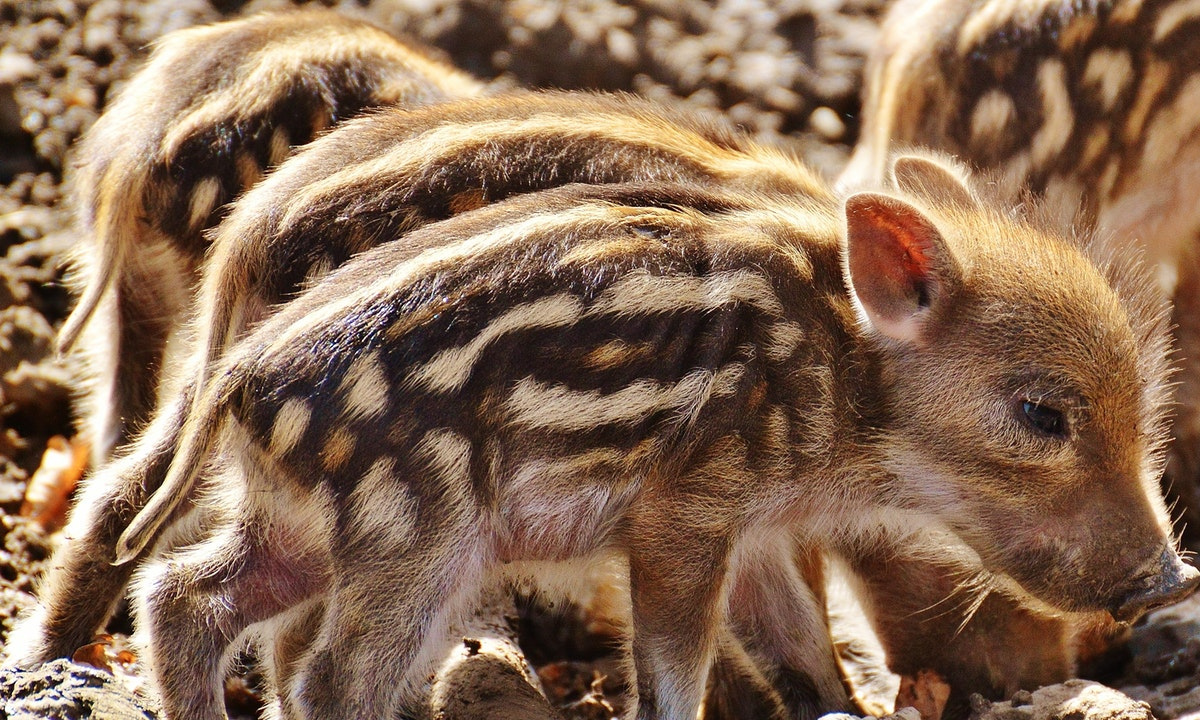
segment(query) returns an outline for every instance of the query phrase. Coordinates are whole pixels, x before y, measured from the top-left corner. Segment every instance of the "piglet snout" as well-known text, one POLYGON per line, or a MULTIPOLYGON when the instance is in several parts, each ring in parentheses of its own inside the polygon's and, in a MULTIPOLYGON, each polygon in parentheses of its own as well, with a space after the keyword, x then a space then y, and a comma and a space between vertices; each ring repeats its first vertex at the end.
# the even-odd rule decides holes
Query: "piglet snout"
POLYGON ((1155 562, 1154 566, 1135 582, 1125 596, 1111 606, 1109 611, 1115 619, 1121 622, 1132 622, 1149 610, 1175 603, 1183 599, 1200 585, 1200 571, 1182 561, 1176 552, 1170 547, 1165 547, 1155 562))

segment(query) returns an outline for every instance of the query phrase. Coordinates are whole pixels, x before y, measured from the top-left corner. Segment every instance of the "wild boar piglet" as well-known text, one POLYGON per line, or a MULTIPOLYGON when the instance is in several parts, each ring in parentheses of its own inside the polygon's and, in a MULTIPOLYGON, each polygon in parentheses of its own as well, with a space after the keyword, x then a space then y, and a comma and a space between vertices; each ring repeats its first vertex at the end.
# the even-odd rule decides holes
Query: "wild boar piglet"
POLYGON ((321 9, 268 14, 172 32, 159 40, 147 61, 73 151, 70 196, 81 238, 72 258, 71 282, 83 292, 58 337, 61 352, 76 348, 85 374, 84 429, 93 443, 93 464, 98 466, 148 422, 161 394, 176 388, 169 380, 185 342, 180 335, 194 311, 194 290, 209 241, 206 234, 226 212, 228 203, 301 146, 327 129, 370 108, 419 105, 479 93, 482 85, 470 77, 369 24, 321 9))
POLYGON ((267 634, 324 601, 321 628, 290 675, 283 701, 299 717, 392 717, 408 706, 448 621, 490 575, 513 563, 557 563, 618 553, 628 559, 638 718, 694 718, 725 619, 726 581, 757 548, 795 536, 854 538, 935 526, 949 529, 1031 601, 1064 611, 1107 610, 1122 618, 1187 593, 1200 577, 1176 555, 1159 489, 1166 375, 1164 309, 1130 262, 1095 263, 1074 243, 980 203, 956 166, 925 157, 900 157, 893 168, 899 192, 806 197, 693 183, 577 185, 525 195, 440 221, 355 256, 240 340, 221 362, 189 418, 167 480, 118 543, 126 559, 160 537, 136 584, 136 618, 170 718, 222 718, 221 679, 230 644, 247 634, 267 634))
MULTIPOLYGON (((186 412, 206 378, 229 347, 283 303, 354 255, 381 243, 397 241, 416 228, 517 194, 573 183, 673 180, 767 189, 800 197, 829 195, 829 190, 809 169, 777 149, 760 146, 722 122, 675 113, 631 96, 587 93, 523 92, 423 104, 415 86, 412 103, 402 102, 343 124, 300 150, 228 208, 228 216, 202 238, 207 251, 202 280, 187 291, 186 308, 164 324, 175 329, 172 378, 150 423, 117 460, 99 469, 88 480, 72 514, 67 540, 60 546, 39 592, 39 606, 23 618, 6 648, 7 662, 27 664, 70 655, 100 628, 125 587, 132 564, 112 568, 117 538, 151 493, 159 487, 179 443, 186 412)), ((232 174, 240 153, 254 148, 252 134, 230 148, 200 145, 189 176, 232 174)), ((132 362, 109 367, 114 377, 153 387, 153 370, 132 362)), ((310 70, 284 64, 272 78, 280 86, 290 76, 299 87, 310 70)), ((274 53, 284 53, 298 37, 281 32, 271 37, 274 53)), ((128 252, 113 269, 118 275, 138 266, 139 252, 128 252)), ((144 286, 183 291, 165 272, 144 286)), ((428 95, 439 92, 438 65, 429 65, 428 95)), ((418 85, 417 70, 397 67, 396 72, 418 85)), ((216 135, 223 116, 216 114, 207 132, 216 135)), ((142 323, 121 321, 118 325, 135 333, 142 323)), ((125 357, 119 347, 108 347, 109 359, 125 357)), ((152 304, 134 304, 128 311, 145 312, 152 304)), ((80 156, 102 152, 88 144, 80 156)), ((188 127, 187 115, 175 122, 188 127)), ((154 344, 142 337, 138 347, 154 344)))
MULTIPOLYGON (((1000 192, 1017 202, 1031 192, 1061 224, 1095 225, 1096 242, 1139 246, 1163 293, 1173 298, 1172 333, 1176 347, 1175 403, 1164 485, 1182 531, 1195 532, 1200 518, 1200 212, 1194 198, 1200 193, 1200 77, 1195 38, 1196 8, 1185 0, 1064 3, 1052 0, 1013 3, 988 0, 903 0, 891 6, 867 62, 861 136, 840 183, 873 186, 888 176, 888 158, 912 145, 940 149, 990 173, 1000 192)), ((961 633, 965 613, 943 613, 947 568, 915 558, 899 563, 889 551, 857 565, 867 582, 891 666, 901 674, 934 667, 950 681, 962 706, 974 691, 1001 700, 1019 688, 1056 682, 1081 671, 1077 638, 1120 634, 1103 616, 1047 619, 998 596, 986 601, 974 624, 961 633), (938 603, 938 608, 924 615, 919 631, 908 619, 911 611, 938 603), (1000 652, 1013 639, 1038 651, 1000 652)))
MULTIPOLYGON (((364 110, 386 106, 398 112, 483 91, 480 82, 369 24, 320 9, 267 14, 173 32, 157 41, 153 52, 72 152, 71 201, 80 238, 71 255, 70 283, 83 290, 57 342, 83 385, 78 405, 80 432, 91 440, 92 471, 76 501, 66 538, 57 549, 39 588, 39 606, 25 613, 2 649, 7 664, 30 664, 70 655, 99 631, 122 596, 131 568, 111 568, 115 540, 149 493, 158 487, 174 452, 183 408, 192 405, 191 360, 197 316, 203 316, 199 280, 214 229, 235 199, 301 146, 364 110), (120 460, 107 463, 118 447, 120 460)), ((240 319, 248 324, 259 318, 248 314, 240 319)))

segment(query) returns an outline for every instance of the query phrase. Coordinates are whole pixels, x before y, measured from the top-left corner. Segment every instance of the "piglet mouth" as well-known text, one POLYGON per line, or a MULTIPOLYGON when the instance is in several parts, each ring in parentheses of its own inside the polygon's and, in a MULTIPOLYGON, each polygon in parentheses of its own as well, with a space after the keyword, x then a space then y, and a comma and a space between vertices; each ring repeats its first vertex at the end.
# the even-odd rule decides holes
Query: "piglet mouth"
POLYGON ((1117 622, 1131 623, 1143 614, 1153 609, 1176 603, 1188 596, 1200 585, 1200 571, 1182 561, 1172 548, 1166 547, 1147 569, 1137 579, 1130 583, 1123 595, 1109 606, 1108 611, 1117 622))

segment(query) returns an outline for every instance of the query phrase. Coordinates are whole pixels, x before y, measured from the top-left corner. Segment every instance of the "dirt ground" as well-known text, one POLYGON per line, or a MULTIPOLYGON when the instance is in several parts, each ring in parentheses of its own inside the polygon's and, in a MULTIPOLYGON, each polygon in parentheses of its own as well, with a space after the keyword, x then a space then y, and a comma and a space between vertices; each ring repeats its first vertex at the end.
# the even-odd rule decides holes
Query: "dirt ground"
MULTIPOLYGON (((363 0, 335 6, 440 49, 457 65, 499 86, 590 88, 633 91, 667 103, 722 113, 765 140, 787 144, 827 175, 834 175, 844 162, 856 134, 863 58, 874 40, 883 0, 589 0, 583 3, 548 0, 363 0)), ((22 509, 27 486, 53 437, 71 437, 71 376, 52 359, 53 337, 71 302, 61 283, 60 260, 74 240, 60 200, 71 144, 93 121, 155 39, 170 30, 288 4, 280 0, 247 3, 231 0, 0 0, 0 282, 0 528, 0 638, 19 609, 27 605, 50 540, 43 525, 53 525, 54 508, 22 509)), ((1136 631, 1130 661, 1105 681, 1146 702, 1162 720, 1200 711, 1200 602, 1159 613, 1154 622, 1136 631)), ((599 699, 587 702, 594 672, 609 669, 608 646, 587 632, 587 618, 535 609, 523 613, 526 649, 550 691, 573 718, 608 715, 599 699)), ((63 662, 36 675, 0 674, 0 720, 11 717, 151 717, 153 700, 133 694, 117 700, 105 694, 112 677, 63 662), (6 702, 8 697, 36 698, 43 705, 6 702)), ((139 687, 137 664, 121 652, 126 619, 113 623, 116 641, 78 659, 115 668, 126 690, 139 687)), ((984 702, 975 711, 1013 718, 1055 716, 1035 694, 989 708, 984 702)), ((1070 710, 1074 717, 1133 717, 1145 708, 1121 696, 1070 710)), ((230 684, 228 701, 235 714, 251 717, 257 702, 252 678, 230 684)), ((1090 693, 1073 686, 1062 692, 1081 697, 1090 693)), ((599 685, 600 699, 616 687, 599 685)), ((70 453, 59 448, 54 462, 70 453)))

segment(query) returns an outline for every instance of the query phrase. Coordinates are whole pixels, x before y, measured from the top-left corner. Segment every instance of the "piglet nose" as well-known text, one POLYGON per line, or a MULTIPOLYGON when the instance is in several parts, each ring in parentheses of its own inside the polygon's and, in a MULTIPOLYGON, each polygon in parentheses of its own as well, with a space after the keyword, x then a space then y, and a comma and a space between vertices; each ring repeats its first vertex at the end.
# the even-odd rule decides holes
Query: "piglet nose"
POLYGON ((1162 551, 1157 561, 1156 567, 1134 583, 1130 591, 1110 608, 1110 612, 1115 619, 1122 622, 1131 622, 1149 610, 1178 602, 1195 590, 1200 583, 1200 571, 1182 561, 1172 548, 1168 547, 1162 551))

